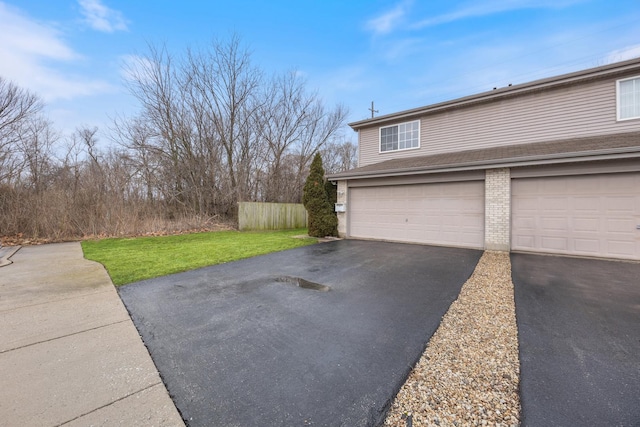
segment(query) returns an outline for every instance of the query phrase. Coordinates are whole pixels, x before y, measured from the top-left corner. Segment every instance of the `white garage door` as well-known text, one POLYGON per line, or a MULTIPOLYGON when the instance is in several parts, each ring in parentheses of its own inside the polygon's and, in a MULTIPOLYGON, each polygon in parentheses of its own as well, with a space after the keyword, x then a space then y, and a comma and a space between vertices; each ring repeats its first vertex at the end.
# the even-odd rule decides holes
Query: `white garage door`
POLYGON ((640 232, 637 228, 640 224, 640 173, 622 173, 584 176, 517 179, 512 180, 512 249, 519 250, 640 260, 640 232))
POLYGON ((484 240, 484 183, 478 181, 468 182, 442 183, 350 188, 348 210, 349 214, 349 235, 353 237, 465 247, 483 248, 484 240))

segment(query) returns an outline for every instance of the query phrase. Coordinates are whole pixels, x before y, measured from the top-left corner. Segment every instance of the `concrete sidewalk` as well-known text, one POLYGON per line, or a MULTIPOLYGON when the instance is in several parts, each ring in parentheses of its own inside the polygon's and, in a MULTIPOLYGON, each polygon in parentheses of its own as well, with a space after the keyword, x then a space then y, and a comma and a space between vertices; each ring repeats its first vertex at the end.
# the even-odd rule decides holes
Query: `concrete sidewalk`
POLYGON ((141 339, 106 272, 101 265, 84 259, 79 243, 64 243, 23 248, 12 256, 13 263, 0 268, 0 399, 0 423, 4 426, 125 426, 184 426, 141 339))

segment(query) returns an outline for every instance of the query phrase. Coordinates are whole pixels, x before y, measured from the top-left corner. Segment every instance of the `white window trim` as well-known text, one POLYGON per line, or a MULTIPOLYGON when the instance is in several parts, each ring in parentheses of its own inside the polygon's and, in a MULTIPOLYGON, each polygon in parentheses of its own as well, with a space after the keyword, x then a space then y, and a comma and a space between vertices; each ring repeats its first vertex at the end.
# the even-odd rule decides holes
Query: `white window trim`
POLYGON ((616 117, 617 121, 622 121, 635 120, 640 119, 640 116, 625 118, 621 118, 620 103, 620 84, 625 81, 631 80, 640 79, 640 76, 633 76, 635 77, 630 77, 622 79, 616 80, 616 117))
POLYGON ((416 120, 413 120, 405 122, 397 123, 391 125, 383 126, 379 127, 378 138, 378 154, 396 153, 402 151, 416 150, 421 148, 421 123, 420 119, 416 120), (416 147, 405 148, 393 150, 382 151, 381 148, 382 129, 391 127, 398 126, 409 123, 413 123, 418 122, 418 146, 416 147))

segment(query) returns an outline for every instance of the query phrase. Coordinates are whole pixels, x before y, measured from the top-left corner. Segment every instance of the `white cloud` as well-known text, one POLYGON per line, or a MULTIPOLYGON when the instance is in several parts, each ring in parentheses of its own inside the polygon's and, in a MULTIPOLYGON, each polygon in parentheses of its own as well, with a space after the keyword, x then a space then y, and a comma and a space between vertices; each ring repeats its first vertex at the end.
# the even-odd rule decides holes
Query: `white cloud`
POLYGON ((69 64, 73 64, 83 59, 81 55, 74 51, 64 40, 60 32, 51 25, 39 22, 27 16, 17 9, 0 2, 0 66, 0 75, 38 94, 46 101, 53 101, 59 99, 70 99, 77 96, 83 96, 107 92, 113 89, 109 84, 103 81, 65 73, 63 69, 69 64))
POLYGON ((530 9, 555 9, 567 7, 577 3, 583 2, 585 0, 488 0, 490 1, 468 3, 467 5, 451 12, 422 20, 412 25, 412 29, 417 29, 439 25, 470 18, 479 17, 515 10, 530 9))
POLYGON ((405 2, 398 5, 393 9, 377 17, 370 19, 366 24, 366 28, 377 34, 387 34, 394 30, 403 19, 406 13, 407 3, 405 2))
POLYGON ((117 31, 126 31, 128 28, 127 23, 121 12, 112 9, 106 6, 99 0, 78 0, 82 13, 90 27, 98 31, 110 33, 117 31))
POLYGON ((623 61, 635 58, 640 57, 640 44, 636 45, 628 46, 624 48, 612 51, 608 54, 606 58, 605 63, 611 63, 623 61))
POLYGON ((60 33, 51 26, 44 25, 24 15, 18 10, 0 2, 0 27, 2 30, 0 33, 0 49, 7 48, 27 54, 55 60, 71 60, 75 59, 79 56, 61 40, 60 33))

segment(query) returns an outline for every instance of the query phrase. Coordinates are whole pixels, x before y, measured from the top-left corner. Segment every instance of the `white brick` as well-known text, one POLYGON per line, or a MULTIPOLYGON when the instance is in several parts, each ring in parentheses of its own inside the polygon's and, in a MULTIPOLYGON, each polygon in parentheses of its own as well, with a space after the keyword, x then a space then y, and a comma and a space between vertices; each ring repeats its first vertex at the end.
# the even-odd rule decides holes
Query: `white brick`
POLYGON ((486 170, 485 179, 485 248, 491 250, 496 250, 509 251, 510 245, 510 169, 505 168, 501 169, 496 169, 486 170))

